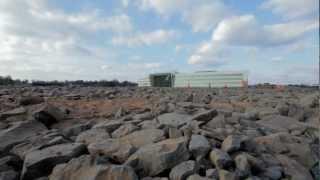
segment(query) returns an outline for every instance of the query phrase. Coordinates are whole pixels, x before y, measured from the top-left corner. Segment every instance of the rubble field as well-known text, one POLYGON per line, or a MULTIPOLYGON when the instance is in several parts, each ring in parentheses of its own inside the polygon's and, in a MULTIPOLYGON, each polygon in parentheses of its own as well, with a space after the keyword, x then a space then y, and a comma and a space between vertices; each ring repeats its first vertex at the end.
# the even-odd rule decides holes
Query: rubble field
POLYGON ((125 87, 117 88, 68 86, 64 87, 0 87, 0 180, 165 180, 316 180, 320 180, 319 155, 319 90, 315 88, 301 87, 286 87, 279 89, 267 87, 233 88, 210 89, 206 88, 155 88, 125 87))

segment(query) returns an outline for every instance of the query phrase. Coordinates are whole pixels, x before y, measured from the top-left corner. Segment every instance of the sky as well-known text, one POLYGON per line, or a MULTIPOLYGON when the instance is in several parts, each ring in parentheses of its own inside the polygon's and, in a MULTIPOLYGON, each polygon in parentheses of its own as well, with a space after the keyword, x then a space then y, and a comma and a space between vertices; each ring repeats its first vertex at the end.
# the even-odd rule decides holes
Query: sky
POLYGON ((114 79, 135 81, 146 76, 151 73, 176 71, 181 72, 192 72, 202 70, 233 71, 248 71, 250 84, 267 82, 281 84, 315 84, 319 82, 319 0, 164 0, 0 0, 0 76, 10 75, 14 78, 34 80, 110 80, 114 79))

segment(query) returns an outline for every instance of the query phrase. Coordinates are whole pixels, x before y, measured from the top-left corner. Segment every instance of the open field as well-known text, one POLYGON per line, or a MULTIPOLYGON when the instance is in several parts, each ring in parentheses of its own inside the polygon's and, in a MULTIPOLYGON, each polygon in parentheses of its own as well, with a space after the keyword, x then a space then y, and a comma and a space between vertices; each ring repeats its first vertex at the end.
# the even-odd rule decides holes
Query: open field
POLYGON ((232 180, 276 180, 280 179, 309 180, 320 178, 319 171, 319 90, 314 88, 288 87, 277 89, 263 87, 210 89, 206 88, 146 88, 130 87, 114 88, 70 86, 66 87, 0 87, 0 180, 23 180, 44 179, 57 180, 124 180, 128 179, 159 180, 205 180, 209 179, 232 180))

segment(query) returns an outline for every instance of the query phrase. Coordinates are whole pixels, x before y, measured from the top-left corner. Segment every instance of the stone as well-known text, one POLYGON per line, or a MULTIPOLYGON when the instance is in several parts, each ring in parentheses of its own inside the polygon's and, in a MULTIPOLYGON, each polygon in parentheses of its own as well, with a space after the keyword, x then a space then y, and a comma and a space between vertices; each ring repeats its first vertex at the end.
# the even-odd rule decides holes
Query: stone
POLYGON ((242 137, 234 135, 230 135, 223 141, 221 149, 226 152, 231 153, 237 151, 241 148, 242 138, 242 137))
POLYGON ((218 179, 219 178, 219 174, 217 169, 207 169, 206 172, 206 177, 213 179, 218 179))
POLYGON ((30 96, 26 97, 22 97, 20 100, 19 104, 23 106, 32 105, 39 104, 44 102, 44 98, 39 96, 30 96))
POLYGON ((62 110, 55 106, 50 104, 45 104, 43 105, 32 113, 32 116, 38 121, 42 123, 47 127, 50 128, 52 125, 61 121, 66 117, 66 113, 62 111, 62 110))
POLYGON ((310 108, 314 108, 319 106, 319 93, 317 92, 318 93, 310 94, 306 95, 300 99, 299 104, 303 106, 303 107, 310 108))
POLYGON ((17 156, 9 155, 7 156, 3 156, 5 157, 0 158, 0 172, 12 170, 16 171, 20 171, 22 168, 23 161, 18 157, 17 156))
POLYGON ((75 157, 77 157, 87 152, 86 146, 84 144, 78 143, 70 143, 68 144, 63 144, 52 146, 39 150, 34 151, 27 154, 24 161, 23 169, 21 177, 21 180, 30 180, 50 174, 55 165, 59 164, 64 163, 75 157))
POLYGON ((20 108, 16 108, 8 111, 2 112, 0 114, 0 118, 5 118, 3 119, 13 116, 18 116, 25 115, 27 111, 26 110, 24 107, 18 107, 20 108))
POLYGON ((251 169, 249 161, 247 158, 247 156, 243 154, 238 154, 240 155, 237 155, 234 159, 236 167, 239 171, 239 172, 240 177, 246 177, 250 175, 251 171, 251 169))
POLYGON ((284 168, 284 175, 292 180, 311 180, 313 179, 309 171, 295 160, 288 157, 284 155, 280 155, 280 154, 275 157, 280 161, 282 167, 284 168))
POLYGON ((99 123, 94 126, 93 125, 93 129, 104 129, 106 132, 111 133, 120 127, 123 123, 119 121, 115 120, 111 120, 113 121, 110 121, 99 123))
POLYGON ((19 178, 19 173, 13 170, 8 170, 6 171, 0 171, 0 180, 18 180, 19 178))
POLYGON ((99 159, 95 159, 87 155, 85 155, 78 158, 75 158, 68 162, 69 163, 59 165, 54 168, 52 173, 49 178, 51 180, 137 180, 139 179, 131 167, 122 165, 114 165, 107 162, 100 161, 99 159))
POLYGON ((237 180, 237 178, 235 174, 231 172, 224 170, 219 170, 219 180, 237 180))
POLYGON ((215 180, 217 179, 213 179, 205 177, 201 177, 200 175, 196 174, 190 176, 186 179, 189 180, 215 180))
POLYGON ((170 113, 166 113, 158 116, 157 118, 159 123, 163 125, 167 125, 169 126, 178 128, 186 124, 191 121, 191 119, 189 115, 185 114, 175 113, 177 112, 174 112, 170 113))
POLYGON ((83 143, 87 145, 91 144, 92 143, 97 142, 110 138, 110 135, 104 130, 106 129, 98 128, 92 128, 92 129, 85 131, 84 132, 79 134, 76 139, 76 142, 83 143))
POLYGON ((3 151, 7 151, 13 147, 15 145, 20 143, 24 141, 28 138, 32 136, 36 136, 39 132, 47 130, 47 128, 41 123, 37 121, 33 120, 31 121, 19 122, 14 124, 10 127, 7 129, 0 131, 0 152, 3 151))
POLYGON ((88 147, 90 154, 94 156, 101 155, 111 158, 113 161, 121 163, 125 162, 131 154, 132 154, 137 150, 131 144, 127 143, 122 143, 120 140, 116 139, 104 139, 106 140, 98 141, 95 143, 91 143, 88 147))
POLYGON ((112 138, 119 138, 129 134, 139 129, 139 127, 134 125, 135 124, 128 123, 130 124, 125 124, 121 126, 117 129, 111 134, 112 138))
POLYGON ((307 168, 311 168, 314 164, 316 161, 311 152, 312 152, 308 143, 305 142, 295 136, 293 136, 287 133, 276 133, 274 134, 255 138, 254 141, 259 145, 264 145, 267 149, 267 150, 277 154, 286 154, 291 157, 292 157, 307 168))
POLYGON ((271 180, 277 180, 281 179, 283 170, 282 167, 278 166, 270 166, 272 167, 265 168, 262 174, 261 175, 261 176, 269 178, 271 180))
POLYGON ((174 127, 169 127, 168 130, 169 138, 177 138, 182 137, 182 131, 174 127))
POLYGON ((209 110, 198 113, 193 116, 192 117, 191 119, 196 121, 200 121, 207 122, 211 120, 213 118, 218 114, 216 110, 214 109, 210 110, 209 110))
POLYGON ((262 125, 260 126, 268 128, 276 132, 288 132, 291 130, 300 129, 304 129, 308 127, 309 125, 305 123, 298 122, 296 119, 289 117, 277 115, 270 115, 272 116, 267 116, 257 122, 257 124, 262 125))
POLYGON ((190 161, 186 161, 179 164, 173 168, 172 169, 169 175, 170 179, 171 180, 184 180, 189 176, 195 173, 197 173, 198 169, 198 167, 195 161, 189 160, 190 161))
POLYGON ((133 146, 137 148, 139 148, 145 145, 152 144, 160 141, 165 139, 165 133, 163 130, 157 129, 144 129, 142 130, 133 132, 133 133, 127 135, 120 138, 120 141, 124 143, 129 143, 133 146))
POLYGON ((214 164, 216 168, 220 169, 224 169, 230 167, 233 163, 232 159, 231 158, 227 153, 216 148, 214 149, 210 152, 210 159, 212 163, 213 164, 214 164))
POLYGON ((154 176, 168 169, 172 168, 182 162, 188 160, 189 156, 190 156, 187 147, 187 140, 183 137, 179 138, 166 140, 153 144, 147 145, 141 148, 136 152, 132 155, 129 158, 125 164, 129 165, 134 168, 137 173, 142 177, 147 176, 154 176))
POLYGON ((189 145, 189 151, 191 152, 194 157, 202 157, 206 156, 209 151, 210 151, 211 147, 209 142, 204 136, 200 135, 192 135, 191 138, 189 145))
POLYGON ((78 124, 67 128, 63 130, 63 134, 68 137, 72 137, 77 136, 81 133, 90 129, 91 127, 92 129, 92 123, 84 123, 82 124, 78 124))
POLYGON ((225 121, 225 117, 221 115, 219 115, 215 117, 207 123, 206 124, 204 127, 211 129, 224 128, 226 123, 225 121))

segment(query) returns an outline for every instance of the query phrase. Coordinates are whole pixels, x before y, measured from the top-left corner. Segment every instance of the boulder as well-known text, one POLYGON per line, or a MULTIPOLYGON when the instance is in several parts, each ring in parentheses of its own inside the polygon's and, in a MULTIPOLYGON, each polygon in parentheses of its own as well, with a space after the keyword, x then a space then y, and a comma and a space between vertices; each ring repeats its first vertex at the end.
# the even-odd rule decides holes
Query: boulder
POLYGON ((292 157, 303 165, 308 168, 312 167, 316 161, 315 157, 312 154, 309 144, 305 142, 301 139, 287 133, 276 133, 274 134, 255 138, 254 140, 258 145, 262 146, 262 145, 266 147, 268 151, 271 151, 272 153, 281 154, 286 154, 291 157, 292 157))
POLYGON ((20 108, 16 108, 8 111, 2 112, 0 114, 0 118, 5 118, 3 119, 13 116, 24 116, 27 112, 27 110, 23 107, 18 107, 20 108))
POLYGON ((91 127, 92 129, 92 123, 88 122, 90 123, 86 123, 74 125, 63 130, 63 134, 68 137, 71 138, 77 136, 81 133, 90 129, 91 127))
POLYGON ((283 171, 283 168, 279 166, 270 166, 272 167, 265 168, 263 172, 262 171, 261 176, 265 177, 271 180, 277 180, 281 179, 283 171))
POLYGON ((26 97, 22 97, 20 100, 19 104, 23 106, 30 105, 39 104, 44 102, 44 98, 39 96, 30 96, 26 97))
POLYGON ((47 127, 50 128, 52 125, 61 121, 66 117, 66 113, 62 111, 62 110, 55 106, 50 104, 45 104, 39 108, 32 113, 32 116, 38 121, 42 123, 47 127))
POLYGON ((238 154, 240 155, 237 155, 234 159, 236 167, 239 172, 239 176, 242 177, 246 177, 251 174, 251 169, 249 161, 246 155, 242 154, 238 154))
POLYGON ((238 179, 235 174, 229 171, 227 171, 222 169, 220 170, 219 171, 219 180, 236 180, 238 179))
POLYGON ((214 179, 213 179, 205 177, 201 177, 200 175, 196 174, 190 176, 186 179, 189 180, 216 180, 214 179))
POLYGON ((13 170, 8 170, 6 171, 0 171, 0 180, 18 180, 19 178, 19 173, 13 170))
POLYGON ((92 129, 85 131, 84 132, 79 134, 76 139, 76 142, 83 143, 87 145, 88 145, 95 142, 99 142, 106 139, 110 138, 110 135, 104 130, 106 129, 98 128, 92 128, 92 129))
POLYGON ((97 155, 101 155, 111 158, 109 159, 113 159, 113 161, 121 163, 125 162, 131 154, 132 154, 137 150, 129 143, 122 143, 120 140, 116 139, 106 139, 104 140, 98 141, 94 143, 91 143, 88 147, 88 149, 91 155, 95 156, 97 155))
POLYGON ((182 162, 188 160, 189 154, 187 147, 187 140, 183 137, 179 138, 165 140, 157 143, 148 145, 141 148, 129 158, 125 164, 129 165, 134 168, 137 173, 142 177, 147 176, 154 176, 181 163, 182 162))
POLYGON ((279 161, 280 161, 281 165, 284 169, 284 173, 286 177, 290 178, 292 180, 313 180, 313 179, 310 173, 306 168, 301 165, 296 161, 284 155, 280 155, 280 154, 276 156, 279 161))
POLYGON ((257 121, 257 125, 258 124, 263 127, 268 128, 274 131, 275 132, 288 132, 292 130, 300 129, 304 129, 308 127, 309 127, 309 125, 305 123, 302 123, 293 118, 279 115, 270 115, 272 116, 267 116, 265 117, 261 120, 257 121))
POLYGON ((27 154, 24 161, 23 169, 21 177, 21 180, 30 180, 50 174, 55 165, 67 162, 71 159, 75 157, 77 157, 87 152, 86 146, 84 144, 78 143, 71 143, 69 144, 63 144, 52 146, 39 150, 34 151, 27 154))
POLYGON ((159 123, 163 125, 167 125, 172 127, 176 127, 178 128, 186 124, 191 121, 191 120, 190 116, 186 114, 176 113, 177 112, 173 112, 171 113, 166 113, 158 116, 157 118, 159 123))
POLYGON ((113 138, 119 138, 131 133, 139 129, 140 128, 131 123, 127 124, 125 124, 121 126, 117 129, 114 131, 113 132, 111 135, 113 138))
POLYGON ((6 151, 13 147, 15 145, 20 143, 24 141, 28 138, 32 136, 36 136, 39 132, 47 130, 47 128, 41 123, 37 121, 33 120, 31 121, 19 122, 14 124, 10 127, 7 129, 0 131, 0 152, 2 151, 6 151))
POLYGON ((193 120, 207 122, 211 120, 213 118, 218 114, 216 110, 214 109, 210 110, 209 110, 198 113, 193 116, 192 117, 191 119, 193 120))
POLYGON ((179 164, 173 168, 172 169, 169 175, 170 179, 171 180, 184 180, 189 176, 195 173, 197 173, 198 169, 198 167, 195 161, 189 160, 190 161, 186 161, 179 164))
POLYGON ((210 159, 212 163, 213 164, 214 164, 216 168, 220 169, 224 169, 230 167, 233 163, 233 162, 230 156, 225 152, 215 148, 216 149, 213 149, 210 153, 210 159))
POLYGON ((86 155, 73 159, 66 164, 62 164, 55 167, 49 179, 52 180, 137 180, 139 179, 131 167, 120 165, 114 165, 99 159, 94 159, 93 157, 86 155))
POLYGON ((205 157, 211 148, 209 141, 203 136, 201 135, 192 135, 191 138, 189 145, 189 150, 193 155, 195 157, 205 157))
POLYGON ((5 156, 1 158, 0 159, 0 172, 12 170, 16 171, 20 171, 22 168, 22 164, 23 162, 19 157, 11 155, 7 155, 9 156, 5 156))
POLYGON ((204 127, 211 129, 222 128, 224 128, 226 124, 225 119, 225 117, 221 115, 219 115, 215 117, 207 123, 206 124, 204 127))
POLYGON ((319 93, 317 92, 318 93, 310 94, 306 95, 300 99, 299 104, 303 106, 303 107, 310 108, 314 108, 319 106, 319 93))
POLYGON ((133 146, 137 148, 142 147, 142 146, 158 142, 165 139, 165 133, 163 130, 155 129, 144 129, 142 130, 133 132, 133 133, 127 135, 120 138, 120 141, 124 143, 129 143, 133 146))
POLYGON ((94 126, 93 125, 93 129, 104 129, 106 132, 111 133, 120 127, 123 123, 117 120, 114 120, 110 121, 99 123, 94 126))
POLYGON ((242 137, 235 135, 230 135, 223 141, 222 146, 222 150, 224 150, 226 152, 231 153, 237 151, 241 148, 242 138, 242 137))

